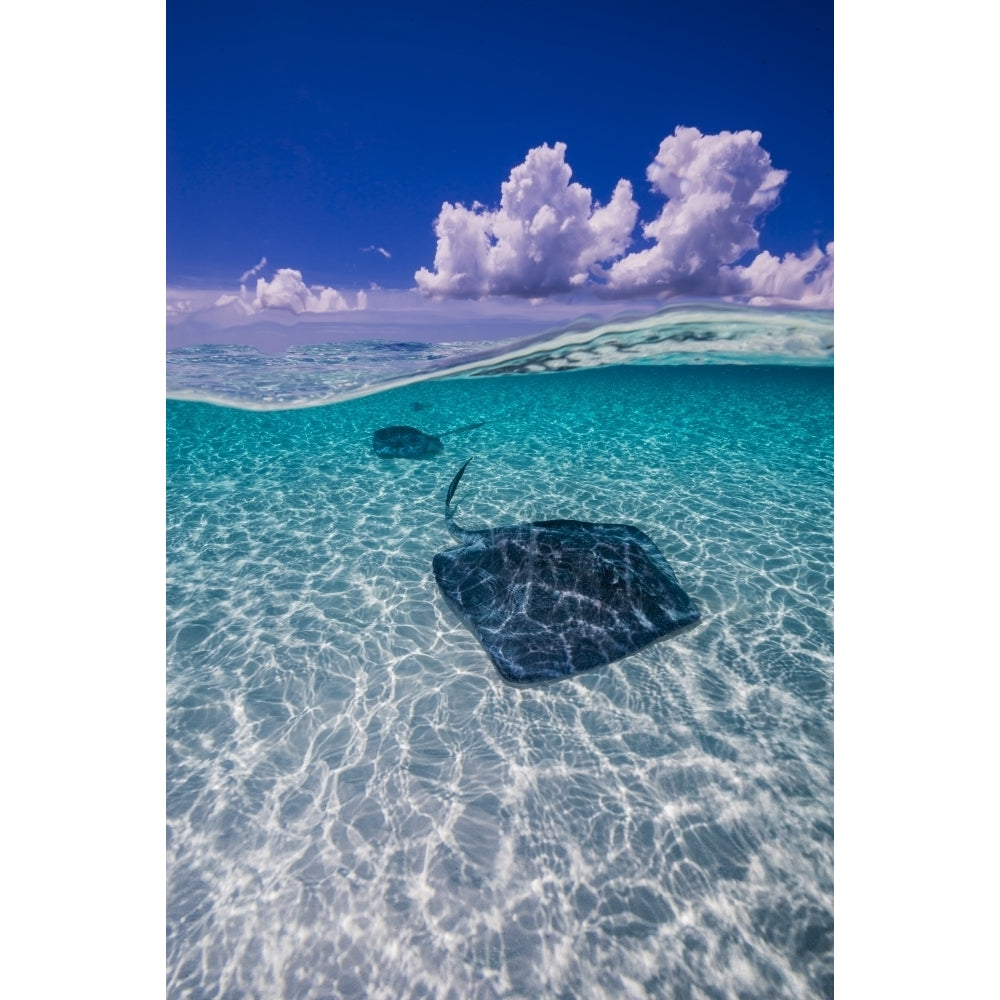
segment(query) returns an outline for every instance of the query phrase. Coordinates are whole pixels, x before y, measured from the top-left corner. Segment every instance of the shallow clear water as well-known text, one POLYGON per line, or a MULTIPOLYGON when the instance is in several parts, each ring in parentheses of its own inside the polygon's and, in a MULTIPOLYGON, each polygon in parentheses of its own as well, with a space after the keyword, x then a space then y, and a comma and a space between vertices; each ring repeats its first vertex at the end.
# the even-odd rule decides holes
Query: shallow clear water
POLYGON ((832 603, 832 367, 639 366, 544 374, 432 380, 324 406, 264 413, 175 399, 167 402, 167 980, 169 997, 832 997, 833 876, 832 603), (506 685, 439 593, 431 572, 432 555, 455 544, 444 525, 444 494, 457 467, 471 455, 458 504, 459 522, 470 528, 552 518, 631 523, 651 536, 704 616, 695 628, 593 672, 534 689, 506 685), (423 460, 379 459, 370 450, 375 428, 408 423, 433 434, 480 421, 483 427, 446 436, 444 452, 423 460))

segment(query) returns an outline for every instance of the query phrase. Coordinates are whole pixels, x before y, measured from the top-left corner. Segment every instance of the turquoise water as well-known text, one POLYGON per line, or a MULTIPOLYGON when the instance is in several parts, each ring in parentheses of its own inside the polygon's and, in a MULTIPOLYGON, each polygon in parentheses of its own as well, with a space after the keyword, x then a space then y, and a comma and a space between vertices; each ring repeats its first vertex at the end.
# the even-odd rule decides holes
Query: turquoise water
POLYGON ((169 998, 830 997, 833 991, 833 558, 833 368, 786 365, 611 365, 574 371, 420 381, 326 405, 264 412, 174 399, 167 402, 167 990, 169 998), (432 555, 455 544, 444 525, 444 495, 456 469, 471 455, 457 510, 466 528, 559 518, 635 524, 651 537, 703 614, 697 626, 615 663, 542 688, 507 685, 438 592, 431 570, 432 555), (444 452, 422 460, 380 459, 370 449, 375 428, 406 423, 433 434, 481 421, 483 426, 446 436, 444 452))

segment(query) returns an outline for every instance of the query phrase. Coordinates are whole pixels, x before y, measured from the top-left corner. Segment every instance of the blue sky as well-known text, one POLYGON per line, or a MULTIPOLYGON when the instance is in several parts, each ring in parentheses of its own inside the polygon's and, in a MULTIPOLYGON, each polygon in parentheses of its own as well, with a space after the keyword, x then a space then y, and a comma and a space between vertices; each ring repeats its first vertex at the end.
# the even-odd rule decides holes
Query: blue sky
POLYGON ((411 4, 347 5, 174 0, 166 7, 166 266, 174 321, 228 296, 243 300, 245 311, 315 313, 377 308, 381 290, 419 289, 421 301, 502 301, 515 313, 528 301, 574 302, 592 298, 623 302, 688 294, 809 298, 811 272, 827 270, 820 299, 803 304, 832 306, 833 174, 833 6, 776 0, 763 4, 589 3, 411 4), (660 153, 695 181, 701 203, 715 203, 719 177, 739 180, 723 213, 693 211, 648 174, 660 153), (518 188, 541 200, 505 210, 501 187, 519 169, 518 188), (782 257, 791 254, 793 280, 776 281, 782 257), (548 237, 525 236, 532 222, 548 221, 548 237), (667 210, 659 236, 647 230, 667 210), (438 224, 451 234, 442 244, 438 224), (765 250, 753 273, 745 270, 765 250))

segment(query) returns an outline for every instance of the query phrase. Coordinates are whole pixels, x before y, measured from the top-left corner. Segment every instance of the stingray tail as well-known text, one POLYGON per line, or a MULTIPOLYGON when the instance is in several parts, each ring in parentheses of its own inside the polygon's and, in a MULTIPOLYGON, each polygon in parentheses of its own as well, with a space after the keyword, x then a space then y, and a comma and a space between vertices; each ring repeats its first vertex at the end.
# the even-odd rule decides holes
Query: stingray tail
POLYGON ((467 466, 471 461, 471 457, 463 464, 454 477, 447 491, 445 509, 445 521, 450 532, 457 538, 464 541, 470 540, 476 533, 469 532, 456 525, 451 508, 451 504, 455 493, 467 466))

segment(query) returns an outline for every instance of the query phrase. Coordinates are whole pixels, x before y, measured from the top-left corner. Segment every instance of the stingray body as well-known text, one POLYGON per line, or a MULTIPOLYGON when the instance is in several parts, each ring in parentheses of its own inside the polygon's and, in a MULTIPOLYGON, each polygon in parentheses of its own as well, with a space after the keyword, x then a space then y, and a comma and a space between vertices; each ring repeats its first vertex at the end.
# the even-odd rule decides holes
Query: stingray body
POLYGON ((444 448, 440 437, 427 434, 413 427, 400 425, 377 429, 373 435, 373 449, 378 456, 385 457, 417 458, 438 453, 444 448))
POLYGON ((455 525, 450 503, 468 462, 455 475, 447 495, 445 516, 450 532, 465 544, 434 556, 433 573, 446 599, 480 641, 502 678, 520 684, 555 680, 616 661, 699 620, 700 614, 652 540, 638 528, 624 524, 603 524, 571 520, 556 520, 471 531, 455 525))

